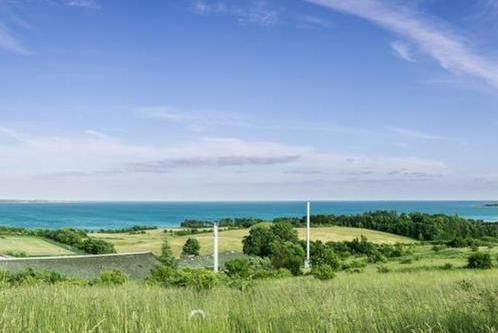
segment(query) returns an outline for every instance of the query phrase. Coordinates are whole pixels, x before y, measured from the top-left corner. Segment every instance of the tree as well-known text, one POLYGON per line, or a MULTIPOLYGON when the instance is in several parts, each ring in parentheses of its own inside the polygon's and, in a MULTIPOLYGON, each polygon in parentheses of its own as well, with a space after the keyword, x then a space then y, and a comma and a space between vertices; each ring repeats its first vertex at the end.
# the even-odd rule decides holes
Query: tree
POLYGON ((287 241, 295 243, 299 242, 298 241, 298 236, 297 232, 290 223, 282 221, 278 221, 278 222, 273 223, 270 228, 275 238, 281 241, 287 241))
POLYGON ((182 254, 185 255, 192 255, 197 256, 199 255, 200 245, 197 239, 189 238, 188 238, 184 245, 182 249, 182 254))
POLYGON ((320 241, 315 241, 317 242, 312 242, 310 252, 312 267, 326 265, 330 266, 334 270, 338 270, 340 267, 340 261, 338 257, 332 249, 328 246, 324 244, 320 241))
POLYGON ((277 240, 271 244, 271 255, 270 257, 272 264, 275 268, 285 268, 289 270, 293 275, 298 275, 300 272, 300 268, 304 261, 305 253, 303 248, 298 244, 290 242, 284 242, 277 240))
POLYGON ((275 237, 271 230, 267 226, 261 225, 256 225, 249 230, 249 235, 243 238, 243 253, 249 255, 253 255, 262 257, 266 257, 270 256, 271 252, 271 244, 275 239, 275 237))
POLYGON ((168 241, 166 238, 163 242, 161 250, 161 254, 158 259, 164 265, 171 267, 176 267, 177 263, 177 259, 174 256, 168 241))

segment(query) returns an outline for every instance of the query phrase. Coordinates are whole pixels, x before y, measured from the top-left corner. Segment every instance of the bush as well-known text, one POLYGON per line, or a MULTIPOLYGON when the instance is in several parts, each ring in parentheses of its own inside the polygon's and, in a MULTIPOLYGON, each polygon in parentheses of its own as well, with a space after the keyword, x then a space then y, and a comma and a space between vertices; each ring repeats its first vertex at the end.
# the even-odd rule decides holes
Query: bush
POLYGON ((113 244, 103 240, 99 239, 91 238, 89 238, 85 240, 80 248, 81 249, 90 254, 107 254, 116 253, 115 249, 113 244))
POLYGON ((367 261, 370 263, 379 263, 379 262, 383 263, 387 262, 387 258, 378 251, 376 251, 378 250, 374 251, 367 256, 367 261))
POLYGON ((172 267, 176 267, 177 265, 177 260, 174 256, 172 252, 171 248, 167 239, 166 238, 163 242, 161 249, 161 254, 158 258, 159 261, 164 265, 172 267))
POLYGON ((64 276, 56 272, 42 271, 38 271, 31 268, 26 269, 26 270, 14 273, 10 272, 5 272, 0 275, 4 282, 12 286, 33 286, 39 284, 54 284, 59 282, 63 282, 69 280, 64 276))
POLYGON ((405 258, 401 260, 400 259, 400 264, 409 264, 413 263, 413 258, 405 258))
POLYGON ((314 278, 321 280, 327 280, 332 279, 335 277, 335 273, 333 268, 330 265, 324 264, 316 266, 312 267, 311 273, 314 278))
POLYGON ((192 255, 197 256, 199 255, 200 245, 197 239, 189 238, 188 238, 184 245, 182 249, 182 255, 192 255))
POLYGON ((377 272, 380 273, 387 273, 391 271, 387 266, 383 265, 379 265, 378 267, 377 265, 377 272))
POLYGON ((447 263, 443 265, 440 268, 443 270, 450 270, 454 268, 453 264, 449 263, 447 263))
POLYGON ((127 274, 118 269, 114 269, 111 271, 107 271, 101 272, 100 276, 94 281, 94 284, 117 285, 122 285, 127 282, 128 278, 127 274))
POLYGON ((445 248, 445 246, 443 245, 435 245, 432 247, 432 251, 437 252, 435 253, 439 252, 445 248))
POLYGON ((157 283, 165 287, 177 287, 192 288, 197 290, 210 289, 219 283, 219 278, 217 274, 210 270, 204 269, 194 269, 186 268, 179 270, 174 270, 173 268, 166 266, 161 266, 152 270, 151 275, 146 280, 147 283, 157 283))
POLYGON ((300 268, 304 261, 305 253, 302 247, 298 244, 290 242, 274 241, 271 247, 271 257, 270 257, 272 265, 276 268, 286 268, 294 275, 300 274, 300 268))
POLYGON ((230 277, 249 278, 251 275, 251 269, 252 271, 251 263, 246 259, 234 259, 225 263, 225 273, 230 277))
POLYGON ((6 255, 14 257, 22 258, 23 257, 27 257, 27 255, 25 251, 14 250, 10 250, 6 252, 6 255))
POLYGON ((472 254, 467 258, 467 266, 468 268, 479 269, 489 269, 493 267, 491 255, 489 253, 477 252, 472 254))

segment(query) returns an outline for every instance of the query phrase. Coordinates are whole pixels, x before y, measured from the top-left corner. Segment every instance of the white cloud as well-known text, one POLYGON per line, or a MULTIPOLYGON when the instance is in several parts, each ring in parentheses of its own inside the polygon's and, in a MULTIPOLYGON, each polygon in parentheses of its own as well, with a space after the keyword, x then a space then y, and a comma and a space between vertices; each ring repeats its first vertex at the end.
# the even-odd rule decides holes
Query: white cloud
POLYGON ((2 49, 11 53, 21 54, 25 55, 30 54, 30 51, 23 46, 12 34, 7 28, 0 23, 0 49, 2 49))
POLYGON ((498 64, 476 51, 467 40, 428 16, 390 1, 366 0, 306 0, 306 1, 329 8, 333 10, 361 17, 405 38, 418 47, 421 51, 435 59, 443 68, 451 72, 468 75, 484 80, 494 88, 498 88, 498 64))
POLYGON ((284 145, 276 142, 258 141, 247 141, 235 138, 206 138, 163 146, 126 144, 114 138, 98 135, 89 135, 78 137, 33 136, 9 130, 16 137, 22 136, 22 140, 6 144, 0 142, 0 174, 4 176, 9 175, 56 176, 61 175, 73 177, 79 175, 99 177, 135 173, 170 173, 176 175, 172 182, 175 183, 194 178, 205 177, 198 169, 206 170, 210 176, 203 179, 214 183, 228 181, 236 184, 242 181, 269 180, 280 181, 290 181, 289 174, 297 174, 300 170, 300 179, 314 180, 317 174, 330 180, 342 179, 346 175, 361 179, 378 178, 403 177, 409 179, 420 179, 422 175, 426 177, 437 177, 446 172, 446 166, 441 162, 410 157, 367 156, 318 151, 310 147, 284 145), (239 177, 242 170, 245 174, 243 180, 239 177))
POLYGON ((191 130, 196 131, 200 131, 222 127, 252 127, 249 123, 242 119, 240 115, 236 113, 223 112, 217 111, 193 111, 181 109, 169 106, 153 106, 151 107, 144 107, 137 109, 138 113, 147 118, 160 120, 166 123, 179 124, 186 127, 191 130))
POLYGON ((99 9, 100 7, 100 5, 94 0, 64 0, 64 4, 67 6, 74 7, 86 8, 95 9, 99 9))
POLYGON ((219 14, 228 15, 236 19, 241 25, 254 24, 264 26, 270 26, 276 24, 279 19, 279 12, 276 10, 270 7, 268 2, 263 0, 242 2, 237 3, 233 2, 229 4, 220 1, 200 0, 192 2, 192 10, 197 13, 202 15, 215 14, 219 14))
POLYGON ((448 137, 420 131, 408 129, 397 127, 390 127, 389 130, 401 136, 408 138, 426 141, 441 141, 457 143, 463 144, 467 143, 465 141, 457 138, 448 137))
POLYGON ((413 62, 414 60, 412 53, 408 44, 400 41, 395 41, 391 43, 391 48, 395 51, 398 56, 407 61, 413 62))
POLYGON ((100 131, 94 130, 88 129, 90 130, 86 130, 85 132, 87 135, 102 139, 107 138, 109 137, 104 133, 100 131))

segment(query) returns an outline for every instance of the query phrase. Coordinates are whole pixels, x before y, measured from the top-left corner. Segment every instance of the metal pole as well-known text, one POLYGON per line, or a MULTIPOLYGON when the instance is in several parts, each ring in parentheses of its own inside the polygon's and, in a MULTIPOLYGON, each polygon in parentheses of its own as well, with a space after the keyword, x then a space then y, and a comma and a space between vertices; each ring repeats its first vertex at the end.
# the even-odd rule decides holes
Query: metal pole
POLYGON ((310 202, 308 201, 306 206, 307 206, 306 228, 306 255, 305 268, 307 269, 311 268, 310 253, 310 202))
POLYGON ((213 226, 214 246, 214 251, 213 255, 214 263, 214 268, 213 266, 214 272, 216 272, 217 273, 219 269, 219 263, 218 244, 218 225, 216 222, 213 226))

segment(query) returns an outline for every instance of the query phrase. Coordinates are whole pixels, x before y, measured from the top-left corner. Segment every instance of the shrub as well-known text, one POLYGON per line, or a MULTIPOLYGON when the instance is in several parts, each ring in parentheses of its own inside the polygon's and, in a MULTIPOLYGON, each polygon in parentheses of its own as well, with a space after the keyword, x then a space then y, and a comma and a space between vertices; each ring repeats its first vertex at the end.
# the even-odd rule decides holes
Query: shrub
POLYGON ((361 273, 366 266, 366 263, 362 261, 356 260, 351 260, 353 261, 343 263, 342 265, 342 269, 350 273, 361 273))
POLYGON ((182 255, 192 255, 197 256, 199 255, 200 245, 197 239, 189 238, 188 238, 184 245, 182 249, 182 255))
POLYGON ((39 271, 29 268, 23 271, 12 273, 7 272, 2 274, 3 275, 2 279, 7 283, 12 286, 20 286, 25 285, 32 286, 40 283, 45 284, 54 284, 59 282, 63 282, 69 280, 64 276, 55 272, 43 271, 39 271))
POLYGON ((171 248, 167 239, 166 238, 163 242, 161 249, 161 254, 158 258, 160 262, 164 265, 172 267, 176 267, 177 265, 177 260, 174 256, 172 252, 171 248))
POLYGON ((453 264, 449 263, 447 263, 443 265, 440 268, 443 270, 450 270, 454 268, 453 264))
POLYGON ((435 253, 439 252, 445 248, 445 246, 443 245, 435 245, 432 247, 432 251, 437 252, 435 253))
POLYGON ((251 263, 246 259, 234 259, 225 263, 225 273, 230 277, 249 278, 251 275, 251 269, 252 271, 251 263))
POLYGON ((217 274, 210 270, 204 269, 190 269, 186 268, 176 272, 173 281, 173 285, 175 286, 192 288, 198 290, 206 289, 210 289, 214 287, 219 282, 217 274))
POLYGON ((99 239, 91 238, 89 238, 84 241, 80 248, 86 252, 86 253, 93 254, 105 254, 116 253, 115 249, 113 244, 103 240, 99 239))
POLYGON ((264 225, 256 225, 249 230, 249 235, 244 237, 243 242, 243 253, 249 255, 253 255, 262 257, 266 257, 270 256, 271 252, 271 245, 275 238, 273 233, 270 228, 264 225))
POLYGON ((469 246, 469 240, 460 237, 456 237, 446 243, 447 246, 450 247, 457 248, 461 248, 469 246))
POLYGON ((491 255, 488 253, 481 252, 477 252, 472 254, 467 258, 467 266, 468 268, 479 269, 487 269, 492 268, 493 264, 492 263, 491 255))
POLYGON ((311 273, 314 278, 321 280, 327 280, 332 279, 335 277, 335 273, 333 268, 330 265, 324 264, 316 266, 312 267, 311 273))
POLYGON ((6 255, 14 257, 18 257, 19 258, 23 257, 27 257, 27 255, 25 251, 14 250, 10 250, 6 252, 6 255))
POLYGON ((298 244, 290 242, 274 241, 271 247, 271 257, 270 257, 272 264, 275 268, 285 268, 289 270, 293 275, 298 275, 300 272, 300 268, 304 261, 305 253, 302 247, 298 244))
POLYGON ((177 287, 192 288, 197 290, 210 289, 220 282, 217 274, 210 270, 204 269, 193 269, 187 268, 180 270, 174 270, 173 268, 166 266, 159 266, 152 270, 150 275, 145 281, 152 284, 157 283, 165 287, 177 287))
POLYGON ((118 269, 112 269, 114 270, 101 272, 99 277, 94 281, 95 284, 116 285, 122 285, 127 282, 128 278, 127 274, 118 269))
POLYGON ((400 264, 411 264, 413 262, 413 258, 405 258, 401 260, 400 259, 400 264))
POLYGON ((380 273, 387 273, 391 271, 387 266, 383 265, 379 265, 378 267, 377 265, 377 272, 380 273))
POLYGON ((367 261, 371 263, 377 263, 381 262, 383 263, 387 262, 387 258, 380 253, 380 252, 376 250, 369 254, 367 258, 367 261))

